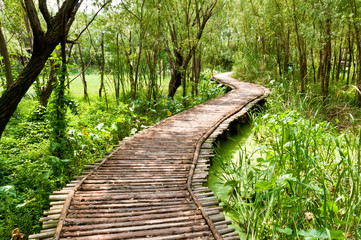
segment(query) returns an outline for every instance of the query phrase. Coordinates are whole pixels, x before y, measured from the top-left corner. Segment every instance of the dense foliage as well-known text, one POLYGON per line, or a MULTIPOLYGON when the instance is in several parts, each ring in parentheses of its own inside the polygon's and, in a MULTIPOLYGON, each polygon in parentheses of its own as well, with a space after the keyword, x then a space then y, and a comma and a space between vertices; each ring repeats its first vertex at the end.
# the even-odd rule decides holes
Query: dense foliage
POLYGON ((253 151, 249 151, 250 146, 242 146, 236 159, 218 155, 215 159, 221 170, 214 172, 228 190, 227 196, 222 199, 226 210, 247 239, 317 239, 321 238, 330 239, 357 239, 361 237, 360 233, 361 214, 359 205, 360 201, 360 194, 361 134, 360 129, 354 126, 340 133, 333 124, 319 119, 316 112, 312 115, 304 105, 307 100, 303 94, 293 95, 290 103, 287 99, 291 96, 277 89, 282 89, 277 83, 272 86, 273 93, 267 104, 267 112, 262 114, 254 114, 252 121, 252 133, 253 139, 257 144, 253 151), (308 115, 307 119, 301 115, 308 115))

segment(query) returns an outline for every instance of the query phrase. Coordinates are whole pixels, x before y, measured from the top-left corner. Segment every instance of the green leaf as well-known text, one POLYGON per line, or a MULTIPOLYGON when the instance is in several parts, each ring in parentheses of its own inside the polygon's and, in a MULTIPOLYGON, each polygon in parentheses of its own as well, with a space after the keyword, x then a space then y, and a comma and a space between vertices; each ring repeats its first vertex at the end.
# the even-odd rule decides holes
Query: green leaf
POLYGON ((277 227, 276 230, 281 233, 288 234, 286 235, 291 235, 292 233, 292 229, 288 228, 287 227, 283 229, 284 228, 281 228, 277 227))
POLYGON ((234 187, 238 185, 238 181, 234 180, 229 180, 225 182, 224 185, 225 186, 227 186, 234 187))
POLYGON ((1 186, 0 189, 0 193, 3 195, 11 197, 16 197, 16 191, 14 187, 15 186, 7 185, 5 186, 1 186))
POLYGON ((330 234, 331 235, 331 239, 345 239, 344 232, 340 230, 328 230, 327 228, 327 230, 330 234))
POLYGON ((282 183, 287 180, 289 181, 293 181, 294 182, 298 180, 296 178, 291 175, 293 174, 286 174, 281 176, 277 179, 277 183, 282 183))
POLYGON ((259 191, 271 189, 273 188, 275 184, 273 183, 275 182, 266 182, 260 181, 262 182, 257 182, 255 185, 255 191, 259 191))
MULTIPOLYGON (((329 211, 333 212, 333 213, 337 214, 338 210, 337 203, 332 201, 327 201, 326 204, 326 210, 329 211)), ((324 214, 324 204, 323 204, 320 209, 321 210, 321 214, 324 214)))
POLYGON ((305 239, 310 240, 322 238, 328 238, 328 236, 326 231, 327 230, 323 228, 320 228, 316 229, 311 229, 306 232, 307 231, 302 230, 298 231, 297 234, 305 237, 305 239))
POLYGON ((347 221, 343 221, 335 218, 335 220, 334 218, 335 224, 348 225, 352 224, 351 223, 347 221))

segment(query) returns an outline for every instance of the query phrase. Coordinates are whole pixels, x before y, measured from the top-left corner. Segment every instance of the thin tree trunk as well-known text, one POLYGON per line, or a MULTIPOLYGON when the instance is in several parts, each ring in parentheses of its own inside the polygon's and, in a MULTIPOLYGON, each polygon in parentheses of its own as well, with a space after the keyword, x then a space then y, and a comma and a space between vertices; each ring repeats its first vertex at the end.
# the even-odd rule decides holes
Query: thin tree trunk
POLYGON ((290 52, 289 39, 290 35, 290 31, 291 30, 287 29, 287 32, 285 40, 285 48, 284 65, 284 71, 287 76, 288 70, 289 60, 290 52))
POLYGON ((282 72, 281 59, 280 46, 276 38, 276 49, 277 57, 276 59, 278 67, 279 76, 282 76, 282 72))
POLYGON ((295 29, 297 41, 297 46, 299 55, 300 69, 300 74, 301 88, 301 92, 304 93, 305 89, 305 79, 307 75, 307 66, 305 60, 305 56, 303 55, 307 54, 303 51, 304 42, 303 41, 302 35, 301 37, 298 28, 298 23, 296 11, 296 7, 295 0, 293 0, 293 5, 294 19, 295 29))
POLYGON ((353 1, 353 16, 354 20, 353 22, 355 30, 355 34, 357 50, 357 66, 354 67, 357 69, 357 86, 358 90, 357 92, 358 100, 358 104, 360 108, 361 106, 361 50, 360 31, 358 19, 358 9, 357 2, 354 0, 353 1))
POLYGON ((48 103, 49 100, 52 93, 56 86, 57 80, 57 76, 56 74, 59 68, 59 64, 55 65, 53 60, 51 60, 50 63, 51 67, 48 79, 46 85, 42 87, 40 91, 39 104, 44 107, 47 107, 48 103))
POLYGON ((3 58, 3 60, 5 67, 6 85, 8 89, 13 83, 12 70, 11 66, 9 53, 8 53, 6 41, 3 34, 1 23, 0 25, 0 52, 3 58))
POLYGON ((332 52, 331 33, 331 20, 329 17, 326 22, 326 36, 327 38, 325 48, 325 56, 324 73, 323 75, 325 79, 324 80, 324 91, 322 94, 325 98, 328 94, 329 90, 329 86, 331 67, 331 58, 332 52))
MULTIPOLYGON (((347 87, 349 85, 350 73, 351 69, 351 65, 353 61, 353 38, 352 41, 350 36, 349 38, 349 63, 348 63, 349 65, 347 73, 347 79, 346 83, 347 87)), ((350 34, 351 36, 351 31, 350 34)))
POLYGON ((200 49, 199 53, 198 58, 196 56, 196 64, 195 81, 195 95, 198 96, 198 86, 201 72, 202 64, 201 66, 202 58, 202 54, 200 49))
POLYGON ((312 63, 313 75, 314 85, 316 82, 316 70, 314 58, 313 48, 311 46, 311 59, 312 63))
POLYGON ((33 51, 33 37, 30 26, 29 21, 27 16, 25 14, 24 18, 25 26, 26 26, 28 41, 31 54, 33 51))
POLYGON ((81 48, 80 44, 78 44, 79 58, 80 56, 81 70, 82 70, 81 74, 81 78, 83 86, 83 91, 84 99, 86 99, 90 105, 90 101, 87 89, 87 84, 85 76, 85 65, 83 59, 81 48))
POLYGON ((101 48, 101 60, 102 58, 101 63, 100 70, 101 78, 99 92, 99 96, 101 99, 102 95, 102 92, 104 89, 105 88, 104 83, 104 67, 105 63, 104 65, 105 60, 104 53, 104 36, 102 33, 101 48))
POLYGON ((139 69, 141 58, 143 47, 144 30, 143 27, 143 16, 144 10, 145 0, 143 0, 142 3, 141 8, 140 25, 140 29, 139 46, 139 50, 138 55, 135 72, 135 76, 133 93, 132 98, 134 100, 136 98, 138 81, 139 69))
POLYGON ((196 55, 194 50, 192 60, 192 69, 190 81, 192 85, 191 91, 191 95, 194 96, 195 96, 195 80, 196 64, 196 55))
POLYGON ((337 59, 337 53, 336 44, 335 42, 334 50, 333 65, 331 73, 331 81, 333 84, 335 77, 336 73, 337 61, 338 57, 337 59))
POLYGON ((339 81, 341 67, 342 53, 343 39, 341 39, 340 43, 339 52, 338 61, 337 63, 336 76, 335 80, 337 84, 339 81))
POLYGON ((120 57, 119 50, 120 52, 119 45, 119 35, 117 32, 116 39, 116 73, 116 79, 114 81, 115 92, 116 98, 116 102, 118 102, 120 95, 120 57))

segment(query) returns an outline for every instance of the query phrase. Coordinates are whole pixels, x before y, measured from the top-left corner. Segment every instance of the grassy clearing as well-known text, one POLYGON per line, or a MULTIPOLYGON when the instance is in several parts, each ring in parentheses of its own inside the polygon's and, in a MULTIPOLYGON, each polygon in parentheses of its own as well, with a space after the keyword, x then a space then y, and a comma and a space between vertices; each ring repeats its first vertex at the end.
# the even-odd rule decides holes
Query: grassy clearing
POLYGON ((222 172, 218 171, 217 176, 229 190, 226 197, 222 198, 222 203, 243 233, 244 239, 361 239, 361 212, 360 208, 361 196, 361 131, 354 123, 348 123, 352 126, 341 133, 333 123, 319 120, 328 114, 322 112, 323 104, 310 107, 310 103, 316 101, 309 96, 292 94, 292 88, 281 92, 276 90, 284 87, 276 86, 267 104, 267 114, 254 115, 252 132, 253 138, 260 146, 254 153, 246 153, 247 146, 242 146, 237 160, 227 160, 219 156, 214 160, 221 166, 222 172))

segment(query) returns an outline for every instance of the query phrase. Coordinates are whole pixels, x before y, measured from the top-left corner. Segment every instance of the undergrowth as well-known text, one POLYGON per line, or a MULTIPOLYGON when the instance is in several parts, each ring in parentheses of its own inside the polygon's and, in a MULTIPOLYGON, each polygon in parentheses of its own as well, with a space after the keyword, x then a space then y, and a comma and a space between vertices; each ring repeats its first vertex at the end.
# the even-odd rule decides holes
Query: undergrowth
POLYGON ((219 155, 214 160, 220 164, 222 170, 215 173, 230 190, 226 198, 222 200, 222 204, 244 234, 246 239, 361 239, 361 233, 361 164, 361 132, 350 113, 348 128, 341 132, 335 124, 323 120, 327 113, 323 112, 324 104, 309 106, 313 103, 321 103, 316 99, 304 94, 293 94, 292 87, 286 88, 279 86, 280 82, 273 82, 272 94, 267 103, 267 113, 253 115, 252 124, 253 137, 260 146, 257 152, 250 153, 246 151, 247 146, 243 146, 236 161, 219 155))
POLYGON ((176 98, 173 100, 160 96, 157 101, 148 101, 141 98, 135 100, 123 99, 117 104, 115 100, 108 99, 108 105, 104 99, 92 99, 91 106, 80 97, 70 97, 66 121, 68 125, 65 142, 67 158, 61 159, 51 154, 54 143, 50 139, 51 126, 49 122, 49 109, 36 107, 37 101, 31 95, 24 99, 11 120, 1 139, 0 150, 0 239, 10 239, 12 231, 16 228, 27 235, 37 232, 42 228, 38 221, 44 210, 49 208, 49 195, 55 190, 61 188, 75 176, 81 173, 84 165, 93 163, 97 159, 101 157, 122 139, 152 125, 156 122, 221 94, 226 90, 222 87, 209 81, 210 76, 203 75, 199 85, 199 95, 195 97, 189 96, 176 98))

